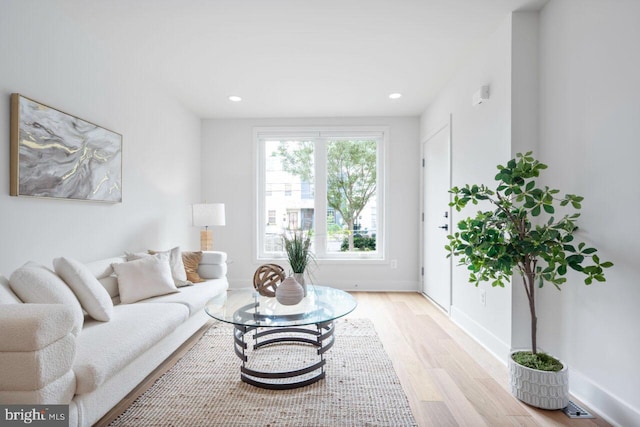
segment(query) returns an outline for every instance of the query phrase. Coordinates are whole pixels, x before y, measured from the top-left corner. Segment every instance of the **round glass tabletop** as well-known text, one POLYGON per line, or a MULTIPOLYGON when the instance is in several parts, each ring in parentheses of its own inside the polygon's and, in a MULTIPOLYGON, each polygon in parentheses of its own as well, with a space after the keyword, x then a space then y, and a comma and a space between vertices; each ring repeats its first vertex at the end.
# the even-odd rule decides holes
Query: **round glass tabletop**
POLYGON ((282 327, 299 326, 329 322, 346 315, 355 309, 357 305, 355 298, 346 292, 328 287, 307 285, 307 295, 300 303, 290 306, 281 305, 274 297, 267 297, 260 295, 254 288, 232 289, 214 298, 207 303, 205 310, 208 315, 218 320, 237 325, 263 327, 282 327))

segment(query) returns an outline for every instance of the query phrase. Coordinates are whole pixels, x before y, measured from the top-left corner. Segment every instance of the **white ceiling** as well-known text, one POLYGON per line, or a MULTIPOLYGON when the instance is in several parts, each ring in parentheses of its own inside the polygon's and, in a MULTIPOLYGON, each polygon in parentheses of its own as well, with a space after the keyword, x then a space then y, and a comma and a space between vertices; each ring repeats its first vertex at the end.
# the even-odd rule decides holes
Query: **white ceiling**
POLYGON ((176 96, 185 106, 202 118, 262 117, 412 116, 420 115, 463 59, 514 10, 539 10, 548 0, 163 0, 57 0, 71 17, 86 26, 106 47, 122 57, 125 64, 140 67, 140 71, 176 96), (387 95, 392 92, 402 92, 403 98, 391 101, 387 95), (244 101, 235 104, 227 99, 231 95, 240 95, 244 101))

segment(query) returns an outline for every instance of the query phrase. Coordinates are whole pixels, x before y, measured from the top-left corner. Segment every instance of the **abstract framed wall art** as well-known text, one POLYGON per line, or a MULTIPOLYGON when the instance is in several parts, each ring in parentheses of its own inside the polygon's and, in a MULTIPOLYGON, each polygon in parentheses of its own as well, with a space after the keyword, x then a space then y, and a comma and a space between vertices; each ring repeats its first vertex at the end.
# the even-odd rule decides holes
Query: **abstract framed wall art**
POLYGON ((118 203, 122 201, 122 135, 40 103, 16 93, 11 95, 10 166, 10 195, 17 196, 45 197, 118 203))

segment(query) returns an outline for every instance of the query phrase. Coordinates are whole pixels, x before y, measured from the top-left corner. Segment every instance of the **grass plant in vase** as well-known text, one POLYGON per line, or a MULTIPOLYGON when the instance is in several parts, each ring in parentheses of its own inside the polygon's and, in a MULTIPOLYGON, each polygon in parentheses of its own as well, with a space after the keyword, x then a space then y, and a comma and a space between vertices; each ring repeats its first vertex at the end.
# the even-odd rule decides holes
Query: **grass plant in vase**
POLYGON ((310 263, 314 261, 314 256, 310 249, 311 243, 311 238, 308 231, 299 229, 295 230, 287 230, 283 235, 283 246, 289 262, 293 276, 296 280, 304 289, 304 294, 306 297, 307 291, 306 282, 304 276, 310 263))

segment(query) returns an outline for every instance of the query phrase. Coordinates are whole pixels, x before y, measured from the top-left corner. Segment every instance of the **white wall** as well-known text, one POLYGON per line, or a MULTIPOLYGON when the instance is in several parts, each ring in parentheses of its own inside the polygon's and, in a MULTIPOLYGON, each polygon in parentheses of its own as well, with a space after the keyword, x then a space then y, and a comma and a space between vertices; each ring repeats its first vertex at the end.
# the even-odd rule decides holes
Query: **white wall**
MULTIPOLYGON (((538 12, 512 13, 511 47, 511 158, 517 153, 533 151, 535 156, 539 156, 538 138, 539 116, 538 39, 539 16, 538 12)), ((510 345, 512 349, 531 349, 531 320, 529 304, 521 276, 515 275, 512 285, 511 328, 511 341, 510 345)))
POLYGON ((640 39, 640 2, 627 0, 552 0, 542 11, 540 17, 540 83, 541 93, 540 116, 540 157, 549 167, 546 180, 564 192, 583 195, 585 199, 580 220, 581 238, 600 249, 601 257, 613 261, 616 265, 607 272, 607 282, 585 286, 578 275, 571 275, 560 294, 552 287, 545 287, 540 294, 540 344, 547 350, 564 358, 571 368, 571 391, 622 426, 640 425, 640 366, 637 361, 640 350, 640 288, 637 277, 637 256, 640 252, 640 222, 636 219, 640 204, 640 194, 638 160, 640 156, 640 52, 637 46, 640 39))
POLYGON ((50 265, 52 257, 64 255, 87 261, 120 254, 125 250, 138 250, 150 247, 167 248, 174 245, 197 248, 198 230, 190 226, 188 205, 200 199, 200 120, 155 88, 128 63, 117 59, 116 53, 105 50, 73 21, 69 19, 50 2, 31 0, 3 0, 0 18, 0 99, 0 133, 4 138, 4 149, 0 150, 0 254, 0 273, 7 275, 26 261, 32 260, 50 265), (123 134, 123 203, 111 204, 9 196, 9 96, 13 91, 123 134))
MULTIPOLYGON (((511 17, 508 17, 486 41, 475 49, 475 53, 442 90, 436 99, 421 117, 421 141, 425 140, 445 122, 450 112, 452 116, 452 185, 457 186, 466 184, 483 183, 491 185, 496 172, 495 166, 508 160, 511 153, 511 17), (479 106, 472 106, 472 96, 483 85, 490 85, 490 99, 479 106)), ((457 266, 455 260, 452 275, 452 302, 451 313, 452 319, 477 338, 498 357, 505 360, 510 347, 511 335, 511 288, 492 288, 483 284, 478 288, 468 282, 468 269, 457 266), (481 305, 480 292, 486 290, 486 306, 481 305)), ((453 226, 464 217, 471 215, 479 209, 475 206, 460 213, 453 211, 452 220, 453 226)))
POLYGON ((330 284, 341 289, 375 290, 417 290, 419 274, 419 232, 419 174, 420 170, 419 119, 415 118, 353 118, 331 119, 265 119, 203 120, 202 179, 204 199, 210 202, 224 202, 226 206, 227 226, 213 228, 214 248, 227 251, 231 262, 228 276, 232 286, 250 286, 254 272, 261 263, 254 260, 254 193, 255 166, 253 133, 254 127, 283 126, 314 126, 383 125, 391 127, 387 150, 386 234, 388 244, 387 263, 359 265, 349 264, 326 264, 320 260, 314 274, 317 283, 330 284), (393 270, 388 262, 393 259, 397 260, 398 268, 393 270))

